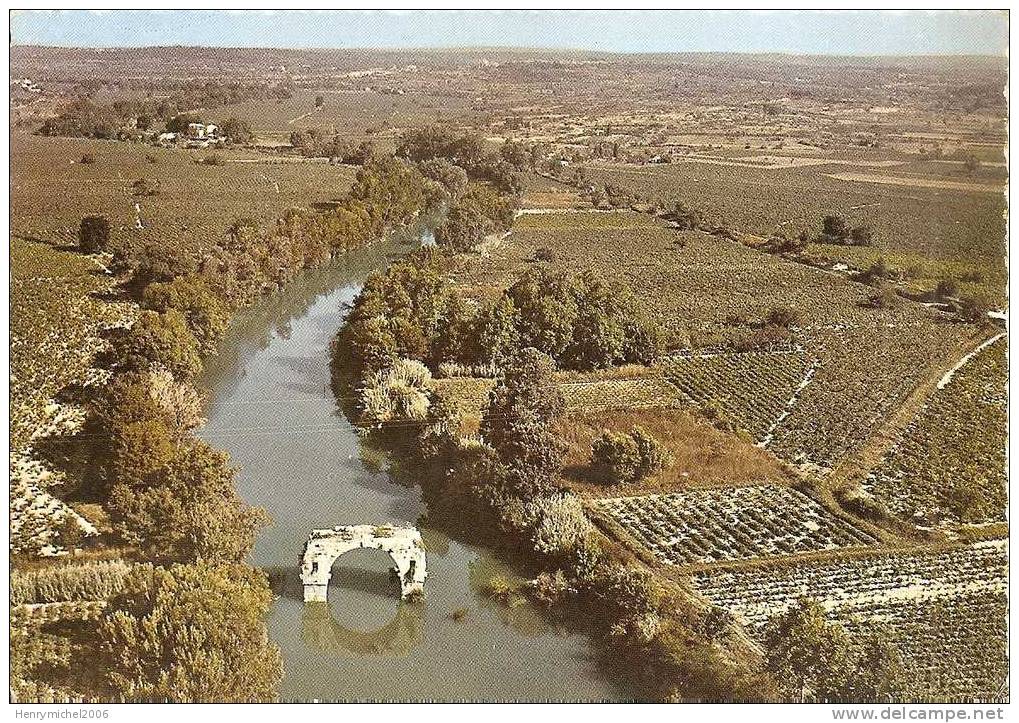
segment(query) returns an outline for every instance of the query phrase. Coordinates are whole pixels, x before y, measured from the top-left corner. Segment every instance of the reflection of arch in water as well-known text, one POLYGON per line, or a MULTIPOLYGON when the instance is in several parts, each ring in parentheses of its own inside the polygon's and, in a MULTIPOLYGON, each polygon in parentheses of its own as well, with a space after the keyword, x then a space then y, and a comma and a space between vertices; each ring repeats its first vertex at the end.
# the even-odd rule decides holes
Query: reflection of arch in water
POLYGON ((356 525, 352 526, 338 526, 331 529, 315 530, 310 535, 303 554, 301 572, 305 602, 326 602, 332 566, 336 559, 347 552, 356 549, 380 549, 386 551, 394 562, 394 570, 400 582, 402 597, 423 593, 423 585, 427 575, 424 549, 419 531, 412 527, 356 525))
POLYGON ((302 619, 301 637, 306 645, 319 650, 363 656, 377 655, 381 656, 404 657, 423 641, 424 619, 424 605, 417 602, 401 601, 393 619, 383 627, 367 632, 348 628, 339 623, 332 615, 327 602, 310 602, 305 604, 302 619))

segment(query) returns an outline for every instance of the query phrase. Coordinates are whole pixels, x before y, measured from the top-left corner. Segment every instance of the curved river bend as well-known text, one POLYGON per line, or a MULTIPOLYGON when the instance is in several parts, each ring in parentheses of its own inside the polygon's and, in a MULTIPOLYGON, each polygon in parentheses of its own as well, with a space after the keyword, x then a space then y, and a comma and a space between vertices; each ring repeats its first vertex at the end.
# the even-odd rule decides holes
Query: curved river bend
POLYGON ((380 551, 357 550, 341 557, 334 566, 328 604, 304 604, 298 572, 299 555, 311 529, 342 524, 415 523, 426 510, 419 489, 397 485, 387 473, 388 457, 362 441, 351 429, 330 387, 329 346, 364 278, 409 247, 392 240, 375 248, 348 253, 321 269, 310 271, 233 319, 217 356, 209 360, 201 382, 208 392, 208 422, 200 436, 231 455, 241 496, 250 504, 265 507, 274 521, 258 538, 249 561, 270 573, 276 597, 268 623, 270 635, 283 651, 285 675, 280 691, 284 700, 619 700, 627 694, 604 677, 587 637, 555 631, 538 611, 526 604, 511 608, 500 607, 480 592, 492 574, 513 575, 484 549, 452 540, 436 530, 423 526, 429 575, 423 604, 400 603, 398 583, 389 575, 390 559, 380 551))

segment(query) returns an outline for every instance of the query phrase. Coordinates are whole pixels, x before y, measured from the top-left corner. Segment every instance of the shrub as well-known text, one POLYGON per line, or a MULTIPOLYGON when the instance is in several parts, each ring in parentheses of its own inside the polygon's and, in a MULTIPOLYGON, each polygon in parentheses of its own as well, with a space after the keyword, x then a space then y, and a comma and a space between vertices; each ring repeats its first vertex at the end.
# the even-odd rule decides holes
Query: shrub
POLYGON ((554 261, 555 255, 552 249, 548 247, 540 247, 535 250, 535 259, 539 261, 548 262, 554 261))
POLYGON ((991 309, 991 305, 984 300, 973 296, 968 296, 960 298, 958 306, 958 313, 962 319, 970 323, 985 323, 987 320, 987 315, 991 309))
POLYGON ((572 494, 558 494, 553 496, 536 498, 531 504, 536 522, 532 534, 532 542, 535 550, 544 555, 555 558, 562 558, 566 557, 582 546, 583 540, 593 533, 593 529, 585 514, 580 500, 572 494))
POLYGON ((132 191, 133 195, 141 197, 158 195, 160 191, 160 182, 147 179, 136 179, 132 185, 132 191))
POLYGON ((366 381, 361 393, 361 403, 362 415, 365 421, 379 424, 399 419, 426 419, 430 403, 425 387, 426 383, 431 379, 431 372, 420 361, 407 359, 398 359, 391 368, 373 374, 366 381))
POLYGON ((801 325, 801 316, 798 310, 791 307, 781 306, 770 309, 765 321, 766 325, 772 325, 788 329, 789 328, 801 325))
POLYGON ((592 446, 592 465, 600 476, 609 484, 635 482, 650 477, 673 464, 673 458, 666 448, 647 432, 637 425, 628 433, 615 433, 605 430, 600 438, 596 439, 592 446))
POLYGON ((109 247, 110 226, 108 220, 103 216, 85 216, 80 223, 79 234, 79 248, 83 253, 90 254, 104 251, 109 247))
POLYGON ((959 292, 957 282, 952 277, 948 277, 940 279, 933 293, 933 298, 940 301, 946 301, 951 298, 957 297, 959 292))
POLYGON ((96 162, 97 158, 95 154, 91 153, 84 153, 80 160, 80 164, 92 164, 96 162))
POLYGON ((869 246, 873 244, 873 233, 870 227, 866 226, 860 226, 852 229, 849 236, 850 241, 855 245, 869 246))
POLYGON ((874 308, 880 308, 884 309, 895 308, 901 304, 902 300, 893 284, 883 283, 878 286, 878 290, 868 298, 868 305, 874 308))

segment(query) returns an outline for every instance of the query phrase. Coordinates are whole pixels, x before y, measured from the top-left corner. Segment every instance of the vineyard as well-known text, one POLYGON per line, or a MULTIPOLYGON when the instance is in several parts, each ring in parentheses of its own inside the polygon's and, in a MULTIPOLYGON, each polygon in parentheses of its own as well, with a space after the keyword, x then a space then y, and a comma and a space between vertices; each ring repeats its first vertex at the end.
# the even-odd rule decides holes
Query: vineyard
POLYGON ((109 219, 112 240, 171 244, 197 253, 221 239, 232 221, 247 217, 262 223, 273 222, 286 208, 339 199, 351 185, 355 173, 350 167, 317 163, 258 163, 258 156, 242 151, 215 151, 225 161, 221 166, 200 163, 210 152, 159 149, 144 145, 65 138, 45 138, 15 134, 12 138, 12 233, 27 238, 41 239, 56 245, 74 245, 82 216, 101 213, 109 219), (135 196, 133 185, 139 178, 157 186, 158 194, 135 196), (95 158, 92 163, 80 163, 89 153, 95 158))
POLYGON ((570 382, 564 382, 559 385, 568 411, 587 411, 617 409, 634 409, 679 406, 684 400, 683 396, 677 388, 664 379, 650 375, 641 378, 625 379, 611 379, 570 382))
POLYGON ((980 352, 953 375, 945 386, 934 393, 925 407, 903 433, 901 439, 867 480, 866 487, 893 512, 923 524, 1003 522, 1006 518, 1007 500, 1007 469, 1008 369, 1006 340, 1002 338, 980 352))
POLYGON ((815 562, 774 565, 737 571, 713 570, 693 575, 695 586, 709 601, 733 614, 755 638, 761 636, 768 621, 785 612, 802 596, 814 597, 828 612, 830 617, 844 624, 852 633, 868 632, 877 622, 890 633, 891 642, 900 648, 913 689, 903 693, 914 699, 992 698, 1008 692, 1003 687, 1007 672, 1006 635, 1007 541, 999 540, 945 550, 917 550, 815 562))
POLYGON ((818 357, 816 372, 799 394, 795 404, 773 433, 769 448, 782 458, 821 471, 827 470, 861 447, 879 424, 920 385, 961 354, 971 340, 972 328, 952 324, 920 321, 912 324, 873 324, 844 328, 810 330, 813 342, 809 347, 818 357))
POLYGON ((648 215, 622 211, 610 213, 554 212, 518 216, 509 240, 486 258, 460 257, 451 275, 470 289, 506 288, 533 263, 536 249, 549 249, 551 269, 569 271, 588 268, 631 285, 638 314, 661 327, 666 347, 673 350, 655 369, 672 387, 648 379, 625 386, 567 390, 572 409, 640 405, 671 406, 682 400, 712 407, 781 458, 822 474, 861 448, 886 415, 971 344, 976 328, 954 322, 940 311, 905 301, 895 307, 873 309, 868 300, 874 289, 837 274, 780 259, 734 242, 695 232, 679 232, 648 215), (777 349, 742 350, 770 311, 789 308, 796 317, 788 342, 777 349))
POLYGON ((698 404, 713 404, 757 441, 761 443, 778 423, 803 386, 809 383, 814 368, 808 357, 802 352, 750 352, 729 354, 694 354, 669 356, 659 362, 665 376, 691 400, 698 404))
MULTIPOLYGON (((817 231, 823 214, 835 212, 845 216, 851 224, 864 223, 874 228, 878 250, 894 257, 904 270, 914 266, 925 286, 932 289, 947 268, 977 278, 972 287, 987 296, 1003 301, 1005 281, 1004 268, 1000 263, 1002 252, 1004 199, 1001 194, 842 181, 827 175, 845 169, 841 163, 784 168, 733 167, 703 162, 694 162, 645 167, 593 163, 585 167, 586 178, 597 184, 612 184, 669 204, 679 200, 738 231, 766 237, 779 230, 795 235, 802 228, 817 231)), ((945 165, 932 161, 914 161, 909 168, 920 182, 945 177, 945 165)), ((850 261, 852 248, 826 248, 836 261, 850 261)), ((867 174, 903 175, 897 168, 868 168, 867 174)), ((865 162, 874 159, 874 152, 857 151, 854 157, 865 162)), ((1004 185, 1000 174, 986 180, 1004 185)))
POLYGON ((594 508, 605 513, 664 563, 676 566, 789 555, 867 545, 875 542, 874 538, 833 514, 804 494, 787 487, 775 485, 759 485, 742 487, 691 490, 669 495, 602 499, 592 502, 594 508))

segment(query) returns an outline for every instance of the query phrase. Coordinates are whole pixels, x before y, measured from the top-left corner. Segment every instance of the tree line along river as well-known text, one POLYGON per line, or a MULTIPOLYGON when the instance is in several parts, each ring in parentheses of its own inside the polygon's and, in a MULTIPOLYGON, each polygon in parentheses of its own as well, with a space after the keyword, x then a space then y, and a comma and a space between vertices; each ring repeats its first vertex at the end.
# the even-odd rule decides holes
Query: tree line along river
POLYGON ((238 470, 238 492, 248 503, 266 508, 273 522, 261 532, 248 562, 268 572, 276 596, 268 623, 270 636, 283 651, 285 676, 280 690, 283 700, 618 700, 629 696, 599 668, 597 652, 586 636, 562 632, 528 603, 506 608, 482 593, 492 575, 513 576, 513 572, 485 548, 452 539, 419 521, 427 511, 419 488, 396 483, 388 471, 398 462, 355 433, 331 387, 330 345, 364 279, 391 258, 431 239, 431 227, 425 223, 387 242, 340 256, 328 265, 307 273, 234 318, 216 356, 209 360, 200 383, 207 394, 207 423, 200 436, 229 453, 238 470), (298 570, 302 548, 311 529, 362 523, 418 524, 427 549, 428 578, 424 603, 402 603, 386 552, 356 549, 335 562, 327 604, 304 604, 298 570))

